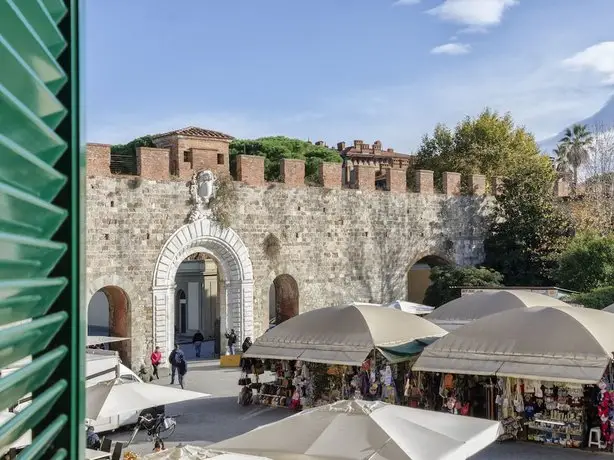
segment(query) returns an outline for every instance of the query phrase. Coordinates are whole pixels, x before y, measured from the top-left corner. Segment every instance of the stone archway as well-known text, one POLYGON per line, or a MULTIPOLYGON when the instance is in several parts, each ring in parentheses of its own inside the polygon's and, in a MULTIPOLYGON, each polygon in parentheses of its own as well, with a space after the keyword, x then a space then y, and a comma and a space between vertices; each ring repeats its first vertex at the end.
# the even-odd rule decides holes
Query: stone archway
POLYGON ((275 323, 280 324, 289 319, 299 314, 299 291, 297 282, 291 275, 283 274, 276 277, 273 282, 275 317, 276 318, 275 323))
POLYGON ((153 338, 155 346, 159 346, 166 357, 172 348, 174 339, 174 327, 175 277, 180 264, 188 257, 197 253, 203 253, 216 261, 222 275, 220 298, 220 331, 222 335, 231 328, 235 330, 241 343, 244 338, 253 334, 253 269, 247 248, 237 233, 229 228, 224 228, 215 222, 205 219, 183 225, 166 241, 156 263, 153 276, 153 338))
POLYGON ((450 262, 444 257, 438 254, 427 254, 419 257, 409 268, 407 274, 407 300, 411 302, 422 303, 427 289, 431 285, 430 276, 432 268, 437 266, 450 265, 450 262))
MULTIPOLYGON (((88 326, 88 335, 101 335, 111 337, 122 337, 131 338, 130 311, 130 299, 125 290, 118 286, 109 285, 103 287, 94 294, 100 294, 100 296, 93 295, 88 304, 88 314, 87 318, 88 326), (98 326, 95 332, 92 332, 93 325, 98 326), (107 323, 101 325, 100 320, 107 323), (93 301, 97 304, 92 305, 93 301), (107 311, 100 311, 102 309, 107 311)), ((128 341, 108 343, 108 350, 117 351, 122 361, 126 364, 130 365, 130 349, 128 341)))

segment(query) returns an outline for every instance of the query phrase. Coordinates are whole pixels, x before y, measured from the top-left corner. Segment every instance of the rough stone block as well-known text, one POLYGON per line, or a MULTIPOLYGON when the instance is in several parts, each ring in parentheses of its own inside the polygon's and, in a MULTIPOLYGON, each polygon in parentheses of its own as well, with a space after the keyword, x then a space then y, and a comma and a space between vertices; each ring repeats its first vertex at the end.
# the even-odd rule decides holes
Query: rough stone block
POLYGON ((474 174, 469 176, 468 181, 469 188, 471 194, 476 195, 484 195, 486 192, 486 176, 478 174, 474 174))
POLYGON ((262 186, 265 184, 264 175, 264 157, 252 155, 237 155, 237 179, 245 184, 255 186, 262 186))
POLYGON ((169 169, 170 167, 170 150, 165 148, 138 147, 136 150, 137 173, 144 179, 157 180, 168 180, 170 175, 169 169))
POLYGON ((433 171, 427 170, 416 170, 415 174, 416 192, 423 194, 430 194, 434 193, 433 171))
POLYGON ((337 189, 341 188, 342 167, 343 166, 339 163, 322 162, 319 167, 319 176, 321 185, 325 188, 333 189, 337 189))
POLYGON ((385 171, 386 189, 394 193, 404 193, 407 191, 406 174, 406 170, 402 169, 387 168, 385 171))
POLYGON ((460 195, 461 191, 461 174, 454 172, 444 172, 442 177, 443 187, 443 193, 448 196, 453 196, 460 195))
POLYGON ((355 175, 355 184, 357 189, 367 191, 375 191, 375 177, 376 167, 369 165, 357 165, 354 167, 355 175))
POLYGON ((295 159, 287 159, 283 158, 280 164, 282 182, 287 185, 297 187, 305 185, 305 163, 303 160, 295 159))

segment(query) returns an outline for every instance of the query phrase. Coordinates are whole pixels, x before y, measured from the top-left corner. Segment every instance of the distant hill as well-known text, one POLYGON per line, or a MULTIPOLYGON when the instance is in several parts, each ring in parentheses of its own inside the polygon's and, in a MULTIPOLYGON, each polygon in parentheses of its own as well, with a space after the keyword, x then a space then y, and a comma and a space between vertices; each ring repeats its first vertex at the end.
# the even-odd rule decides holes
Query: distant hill
MULTIPOLYGON (((591 116, 573 124, 585 124, 590 128, 596 125, 614 126, 614 94, 601 109, 591 116)), ((542 150, 547 152, 550 154, 564 135, 565 128, 558 134, 550 138, 540 141, 539 144, 542 150)))

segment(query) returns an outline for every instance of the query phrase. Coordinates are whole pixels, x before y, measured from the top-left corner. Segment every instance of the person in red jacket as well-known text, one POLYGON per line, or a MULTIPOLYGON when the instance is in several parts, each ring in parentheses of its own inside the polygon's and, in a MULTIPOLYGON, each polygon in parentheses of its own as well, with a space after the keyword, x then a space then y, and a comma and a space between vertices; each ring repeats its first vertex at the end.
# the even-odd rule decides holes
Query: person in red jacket
POLYGON ((160 365, 162 357, 160 350, 159 346, 155 347, 155 351, 151 354, 151 362, 153 369, 153 375, 157 378, 155 379, 159 379, 158 370, 158 366, 160 365))

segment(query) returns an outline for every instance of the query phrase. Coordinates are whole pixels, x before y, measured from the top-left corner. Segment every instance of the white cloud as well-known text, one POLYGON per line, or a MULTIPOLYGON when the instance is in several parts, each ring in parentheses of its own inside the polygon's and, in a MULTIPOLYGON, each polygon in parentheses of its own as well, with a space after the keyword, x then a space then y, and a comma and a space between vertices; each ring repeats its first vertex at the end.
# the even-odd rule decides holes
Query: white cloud
MULTIPOLYGON (((428 11, 428 13, 436 16, 442 20, 466 25, 472 27, 480 28, 498 25, 501 21, 505 10, 517 4, 519 0, 445 0, 442 4, 428 11)), ((470 27, 469 31, 473 30, 470 27)))
POLYGON ((401 6, 414 5, 420 3, 421 0, 398 0, 394 2, 393 6, 401 6))
POLYGON ((445 43, 447 44, 440 45, 431 49, 431 53, 434 54, 461 55, 469 53, 471 49, 470 45, 461 43, 445 43))
POLYGON ((581 71, 590 71, 598 74, 603 77, 605 84, 614 84, 614 41, 605 41, 589 47, 564 60, 562 64, 572 70, 581 71))

